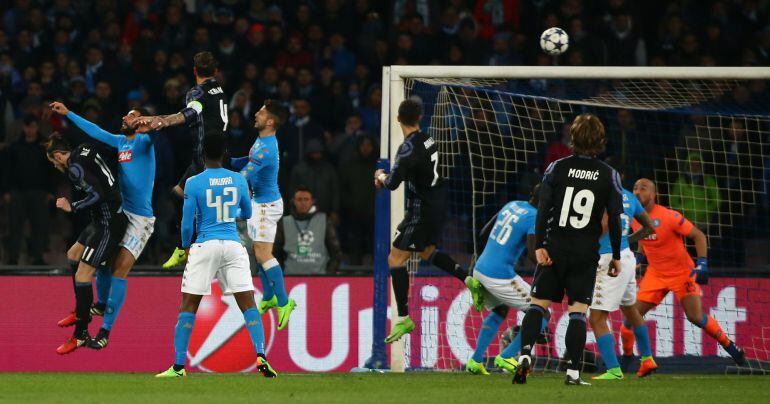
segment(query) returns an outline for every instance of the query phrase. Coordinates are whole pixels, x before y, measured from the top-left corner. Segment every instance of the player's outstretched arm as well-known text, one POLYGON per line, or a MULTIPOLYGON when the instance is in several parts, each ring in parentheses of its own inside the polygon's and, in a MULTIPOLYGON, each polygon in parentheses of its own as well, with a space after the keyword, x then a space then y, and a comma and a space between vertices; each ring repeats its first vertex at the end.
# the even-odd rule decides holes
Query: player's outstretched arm
POLYGON ((655 233, 654 226, 652 220, 646 211, 642 211, 642 212, 634 217, 642 226, 640 229, 628 236, 629 243, 633 243, 645 238, 655 233))
POLYGON ((120 136, 105 131, 97 125, 83 118, 77 114, 69 110, 66 105, 60 102, 53 102, 48 106, 56 113, 66 117, 89 136, 112 147, 118 148, 120 136))

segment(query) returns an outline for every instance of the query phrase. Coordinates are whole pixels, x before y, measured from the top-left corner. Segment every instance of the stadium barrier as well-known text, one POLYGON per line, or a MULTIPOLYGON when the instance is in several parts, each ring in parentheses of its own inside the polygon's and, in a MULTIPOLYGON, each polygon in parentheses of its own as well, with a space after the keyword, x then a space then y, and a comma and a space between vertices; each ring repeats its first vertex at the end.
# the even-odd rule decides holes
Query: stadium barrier
MULTIPOLYGON (((173 330, 180 298, 178 277, 133 277, 129 280, 127 300, 110 338, 110 344, 103 352, 82 349, 65 356, 56 355, 55 348, 70 335, 71 329, 56 328, 56 322, 70 310, 74 303, 69 276, 4 276, 1 283, 3 331, 0 335, 0 371, 92 371, 151 372, 165 369, 173 357, 173 330)), ((263 316, 268 357, 280 372, 346 372, 363 365, 372 353, 372 277, 287 277, 286 284, 291 296, 299 303, 286 330, 276 331, 277 321, 273 311, 263 316)), ((457 282, 434 282, 438 277, 424 276, 414 280, 420 298, 411 301, 416 327, 410 338, 421 338, 421 343, 406 344, 406 350, 423 368, 458 369, 468 358, 474 345, 480 319, 468 311, 468 292, 457 282)), ((192 370, 216 372, 250 371, 254 368, 255 354, 243 322, 243 318, 232 297, 225 297, 215 284, 211 295, 202 300, 193 332, 188 359, 192 370)), ((749 358, 769 362, 770 338, 770 278, 713 278, 704 289, 704 306, 746 350, 749 358)), ((703 364, 702 359, 687 356, 725 356, 716 343, 686 321, 684 314, 671 297, 647 317, 655 356, 683 359, 695 370, 703 364)), ((545 348, 548 356, 559 357, 563 354, 562 337, 568 320, 557 306, 549 327, 557 334, 556 343, 545 348)), ((498 354, 499 344, 495 340, 488 353, 489 357, 498 354)), ((511 314, 508 324, 520 321, 521 313, 511 314)), ((96 331, 102 319, 95 318, 90 331, 96 331)), ((728 365, 729 359, 719 357, 715 364, 728 365)), ((589 331, 589 349, 593 338, 589 331)))

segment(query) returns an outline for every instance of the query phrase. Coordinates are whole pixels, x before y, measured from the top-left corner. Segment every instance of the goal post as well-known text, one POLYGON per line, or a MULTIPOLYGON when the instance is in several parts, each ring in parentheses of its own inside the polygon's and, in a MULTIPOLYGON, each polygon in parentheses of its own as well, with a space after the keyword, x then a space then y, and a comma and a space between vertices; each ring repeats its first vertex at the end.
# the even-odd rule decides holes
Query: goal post
MULTIPOLYGON (((404 137, 396 119, 399 103, 410 97, 422 100, 424 107, 423 127, 439 144, 441 174, 448 179, 448 217, 441 247, 465 266, 471 266, 484 245, 477 232, 505 201, 514 199, 539 180, 546 148, 560 137, 565 125, 581 112, 595 112, 605 123, 609 143, 619 131, 615 117, 627 113, 637 121, 633 134, 623 133, 623 162, 661 184, 661 198, 673 206, 673 200, 709 236, 710 248, 717 250, 724 273, 740 271, 747 266, 748 242, 736 243, 738 228, 756 233, 757 223, 750 223, 765 196, 765 162, 770 155, 766 142, 770 132, 770 100, 765 82, 770 83, 770 69, 762 67, 584 67, 538 66, 387 66, 383 68, 380 167, 391 167, 404 137), (707 185, 705 195, 681 195, 689 190, 679 182, 697 161, 704 177, 713 178, 712 195, 707 185), (730 130, 743 130, 743 139, 727 139, 730 130), (743 258, 732 258, 730 248, 746 250, 743 258), (742 91, 750 91, 752 102, 741 103, 742 91)), ((404 186, 394 191, 378 190, 376 213, 373 357, 388 357, 391 372, 420 368, 439 369, 460 369, 474 345, 483 317, 471 309, 469 299, 459 282, 411 260, 410 313, 418 327, 411 335, 387 347, 375 340, 391 329, 385 317, 395 318, 396 310, 388 275, 387 256, 396 228, 404 216, 404 186)), ((738 278, 723 277, 714 287, 704 287, 704 310, 708 307, 729 334, 734 335, 759 360, 769 360, 770 343, 761 337, 770 333, 769 303, 748 302, 750 293, 770 293, 767 275, 759 275, 760 280, 745 282, 738 278)), ((646 317, 656 325, 653 338, 657 355, 680 358, 687 355, 724 356, 709 339, 685 321, 671 298, 646 317)), ((560 319, 555 316, 549 348, 542 356, 557 365, 562 351, 560 319)), ((515 325, 523 316, 511 312, 506 327, 515 325)), ((759 261, 770 263, 770 253, 759 253, 759 261)), ((615 332, 619 317, 612 317, 615 332)))

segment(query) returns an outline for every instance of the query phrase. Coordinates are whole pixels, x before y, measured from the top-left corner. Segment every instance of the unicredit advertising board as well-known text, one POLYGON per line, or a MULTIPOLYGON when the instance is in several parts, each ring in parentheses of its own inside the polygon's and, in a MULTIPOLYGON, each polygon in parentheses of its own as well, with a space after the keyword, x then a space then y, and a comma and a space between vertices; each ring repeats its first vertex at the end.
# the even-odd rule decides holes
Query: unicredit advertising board
MULTIPOLYGON (((0 283, 1 306, 0 315, 0 371, 127 371, 152 372, 167 369, 173 358, 173 330, 180 301, 179 277, 130 277, 126 302, 111 334, 109 346, 100 352, 83 348, 64 356, 57 355, 54 349, 71 334, 72 330, 58 328, 55 323, 72 309, 74 301, 70 277, 5 276, 0 283)), ((291 297, 298 303, 287 328, 279 332, 273 310, 263 316, 268 359, 279 372, 344 372, 361 365, 370 355, 372 336, 372 279, 368 277, 290 277, 285 280, 291 297)), ((453 278, 416 278, 409 309, 417 326, 408 341, 409 364, 414 367, 457 368, 470 356, 483 317, 470 309, 469 297, 461 284, 453 278)), ((254 368, 255 354, 237 306, 231 297, 224 297, 215 285, 211 296, 205 297, 200 306, 191 340, 188 367, 197 371, 228 372, 248 371, 254 368)), ((704 289, 704 306, 746 350, 749 357, 766 360, 770 342, 770 279, 713 278, 704 289)), ((691 355, 722 355, 715 342, 687 322, 682 311, 670 297, 647 317, 656 356, 691 355)), ((564 350, 562 339, 568 321, 558 307, 549 325, 558 335, 550 353, 561 357, 564 350)), ((90 326, 92 335, 98 330, 101 319, 96 317, 90 326)), ((499 348, 495 343, 490 348, 489 355, 495 355, 499 348)), ((522 318, 511 314, 508 325, 522 318)))

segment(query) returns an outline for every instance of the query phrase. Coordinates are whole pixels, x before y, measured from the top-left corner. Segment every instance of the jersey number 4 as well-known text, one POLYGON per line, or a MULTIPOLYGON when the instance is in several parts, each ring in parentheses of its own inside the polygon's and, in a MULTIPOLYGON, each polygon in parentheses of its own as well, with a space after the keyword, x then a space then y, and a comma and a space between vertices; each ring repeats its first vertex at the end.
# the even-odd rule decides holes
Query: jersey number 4
POLYGON ((578 191, 575 195, 573 187, 567 187, 565 193, 560 213, 559 224, 560 227, 566 227, 568 222, 574 229, 581 229, 587 226, 590 221, 592 210, 594 204, 595 198, 594 194, 591 190, 585 189, 578 191), (578 215, 571 215, 573 210, 578 215))
POLYGON ((234 222, 235 218, 230 216, 230 207, 235 206, 238 200, 238 191, 236 187, 227 187, 223 189, 223 195, 217 195, 215 198, 211 189, 206 189, 206 201, 207 207, 212 207, 216 209, 216 218, 217 222, 234 222), (227 201, 223 201, 223 196, 226 197, 229 195, 231 199, 227 201))
POLYGON ((224 101, 220 99, 219 101, 220 115, 222 119, 224 125, 222 130, 225 131, 227 130, 228 122, 229 122, 228 111, 228 107, 226 103, 224 103, 224 101))

